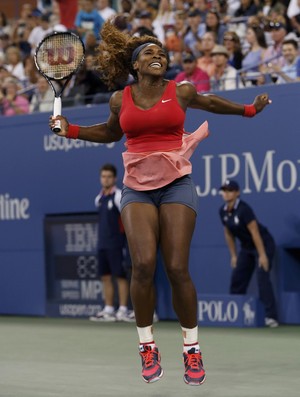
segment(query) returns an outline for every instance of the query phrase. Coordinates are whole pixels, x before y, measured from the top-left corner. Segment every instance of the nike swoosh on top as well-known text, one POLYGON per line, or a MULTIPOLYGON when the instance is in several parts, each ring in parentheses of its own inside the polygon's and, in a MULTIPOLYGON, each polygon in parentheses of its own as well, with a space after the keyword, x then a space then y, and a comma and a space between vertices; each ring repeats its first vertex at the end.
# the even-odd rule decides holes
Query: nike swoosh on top
POLYGON ((163 103, 165 103, 171 101, 173 99, 169 99, 165 100, 160 101, 163 103))

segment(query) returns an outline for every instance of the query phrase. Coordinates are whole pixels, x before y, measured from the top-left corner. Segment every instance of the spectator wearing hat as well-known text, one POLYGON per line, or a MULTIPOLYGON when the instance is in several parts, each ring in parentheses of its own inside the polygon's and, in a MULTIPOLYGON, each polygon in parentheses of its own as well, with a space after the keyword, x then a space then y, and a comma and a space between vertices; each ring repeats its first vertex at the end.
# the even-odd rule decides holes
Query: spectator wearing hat
POLYGON ((245 202, 240 199, 240 191, 239 184, 233 180, 228 180, 219 188, 225 204, 220 208, 219 213, 224 229, 225 240, 230 253, 232 270, 230 286, 230 293, 242 295, 246 294, 254 270, 256 270, 259 294, 260 299, 264 305, 265 309, 265 325, 271 327, 277 327, 278 325, 276 304, 273 289, 270 278, 270 273, 276 248, 274 240, 267 228, 258 222, 256 217, 251 207, 245 202), (237 239, 240 243, 240 249, 238 253, 236 244, 237 239))
POLYGON ((285 18, 279 15, 275 20, 271 20, 268 25, 268 29, 269 29, 271 34, 271 38, 273 42, 273 45, 269 46, 265 52, 263 58, 266 63, 271 62, 275 65, 282 67, 285 63, 284 59, 282 55, 282 45, 284 40, 287 33, 285 18))
POLYGON ((236 89, 242 87, 239 76, 236 69, 228 64, 229 57, 229 53, 224 45, 216 45, 211 53, 213 62, 215 66, 215 70, 214 74, 210 79, 211 90, 231 90, 236 89))
POLYGON ((195 57, 200 57, 199 45, 198 45, 205 32, 205 25, 201 18, 201 14, 200 10, 196 9, 192 10, 188 13, 188 25, 186 33, 183 39, 184 45, 185 50, 193 53, 195 57))
POLYGON ((210 90, 209 77, 206 72, 205 72, 197 66, 197 61, 194 55, 190 53, 184 53, 182 59, 183 71, 176 76, 174 80, 177 82, 188 81, 192 83, 196 88, 197 92, 206 92, 210 90))

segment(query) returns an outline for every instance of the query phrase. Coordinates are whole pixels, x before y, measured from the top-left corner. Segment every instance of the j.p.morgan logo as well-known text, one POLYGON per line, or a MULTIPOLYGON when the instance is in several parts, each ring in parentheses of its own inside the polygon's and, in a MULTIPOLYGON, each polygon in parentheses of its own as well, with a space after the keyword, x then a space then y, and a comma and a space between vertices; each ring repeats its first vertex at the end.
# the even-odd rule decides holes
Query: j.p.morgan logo
POLYGON ((30 206, 30 202, 28 198, 13 198, 7 193, 4 194, 0 194, 0 221, 22 220, 26 220, 30 218, 29 208, 30 206))
POLYGON ((240 154, 232 153, 226 153, 215 155, 205 155, 201 157, 202 164, 200 168, 200 183, 196 185, 197 193, 199 197, 205 197, 210 195, 217 196, 219 186, 227 179, 233 179, 237 178, 241 182, 241 191, 245 194, 250 194, 254 192, 261 193, 278 193, 276 192, 290 193, 296 191, 300 191, 300 159, 284 159, 274 150, 267 150, 262 158, 258 159, 257 156, 250 152, 244 152, 240 154), (218 175, 220 176, 217 188, 213 183, 213 175, 218 175))

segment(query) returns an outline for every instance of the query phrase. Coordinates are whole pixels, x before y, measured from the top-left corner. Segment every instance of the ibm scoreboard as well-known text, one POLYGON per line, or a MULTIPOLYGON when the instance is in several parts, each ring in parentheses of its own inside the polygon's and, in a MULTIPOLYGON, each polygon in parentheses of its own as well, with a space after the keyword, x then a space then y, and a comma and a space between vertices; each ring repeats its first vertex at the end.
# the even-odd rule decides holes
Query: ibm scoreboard
POLYGON ((45 238, 46 272, 47 295, 46 312, 47 316, 80 317, 87 317, 93 315, 100 310, 103 304, 102 291, 102 284, 99 279, 97 254, 98 224, 97 214, 93 213, 88 213, 84 214, 71 214, 55 216, 46 216, 44 223, 45 238))

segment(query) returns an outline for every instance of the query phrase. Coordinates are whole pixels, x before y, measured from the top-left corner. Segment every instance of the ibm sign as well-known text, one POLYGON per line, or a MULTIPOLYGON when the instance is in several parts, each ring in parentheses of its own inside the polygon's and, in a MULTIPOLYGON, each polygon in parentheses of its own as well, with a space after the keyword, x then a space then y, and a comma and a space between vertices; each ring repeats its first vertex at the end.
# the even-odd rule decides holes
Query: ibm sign
POLYGON ((264 326, 264 309, 261 302, 256 297, 247 295, 212 295, 198 295, 198 321, 201 326, 237 327, 257 327, 264 326))

